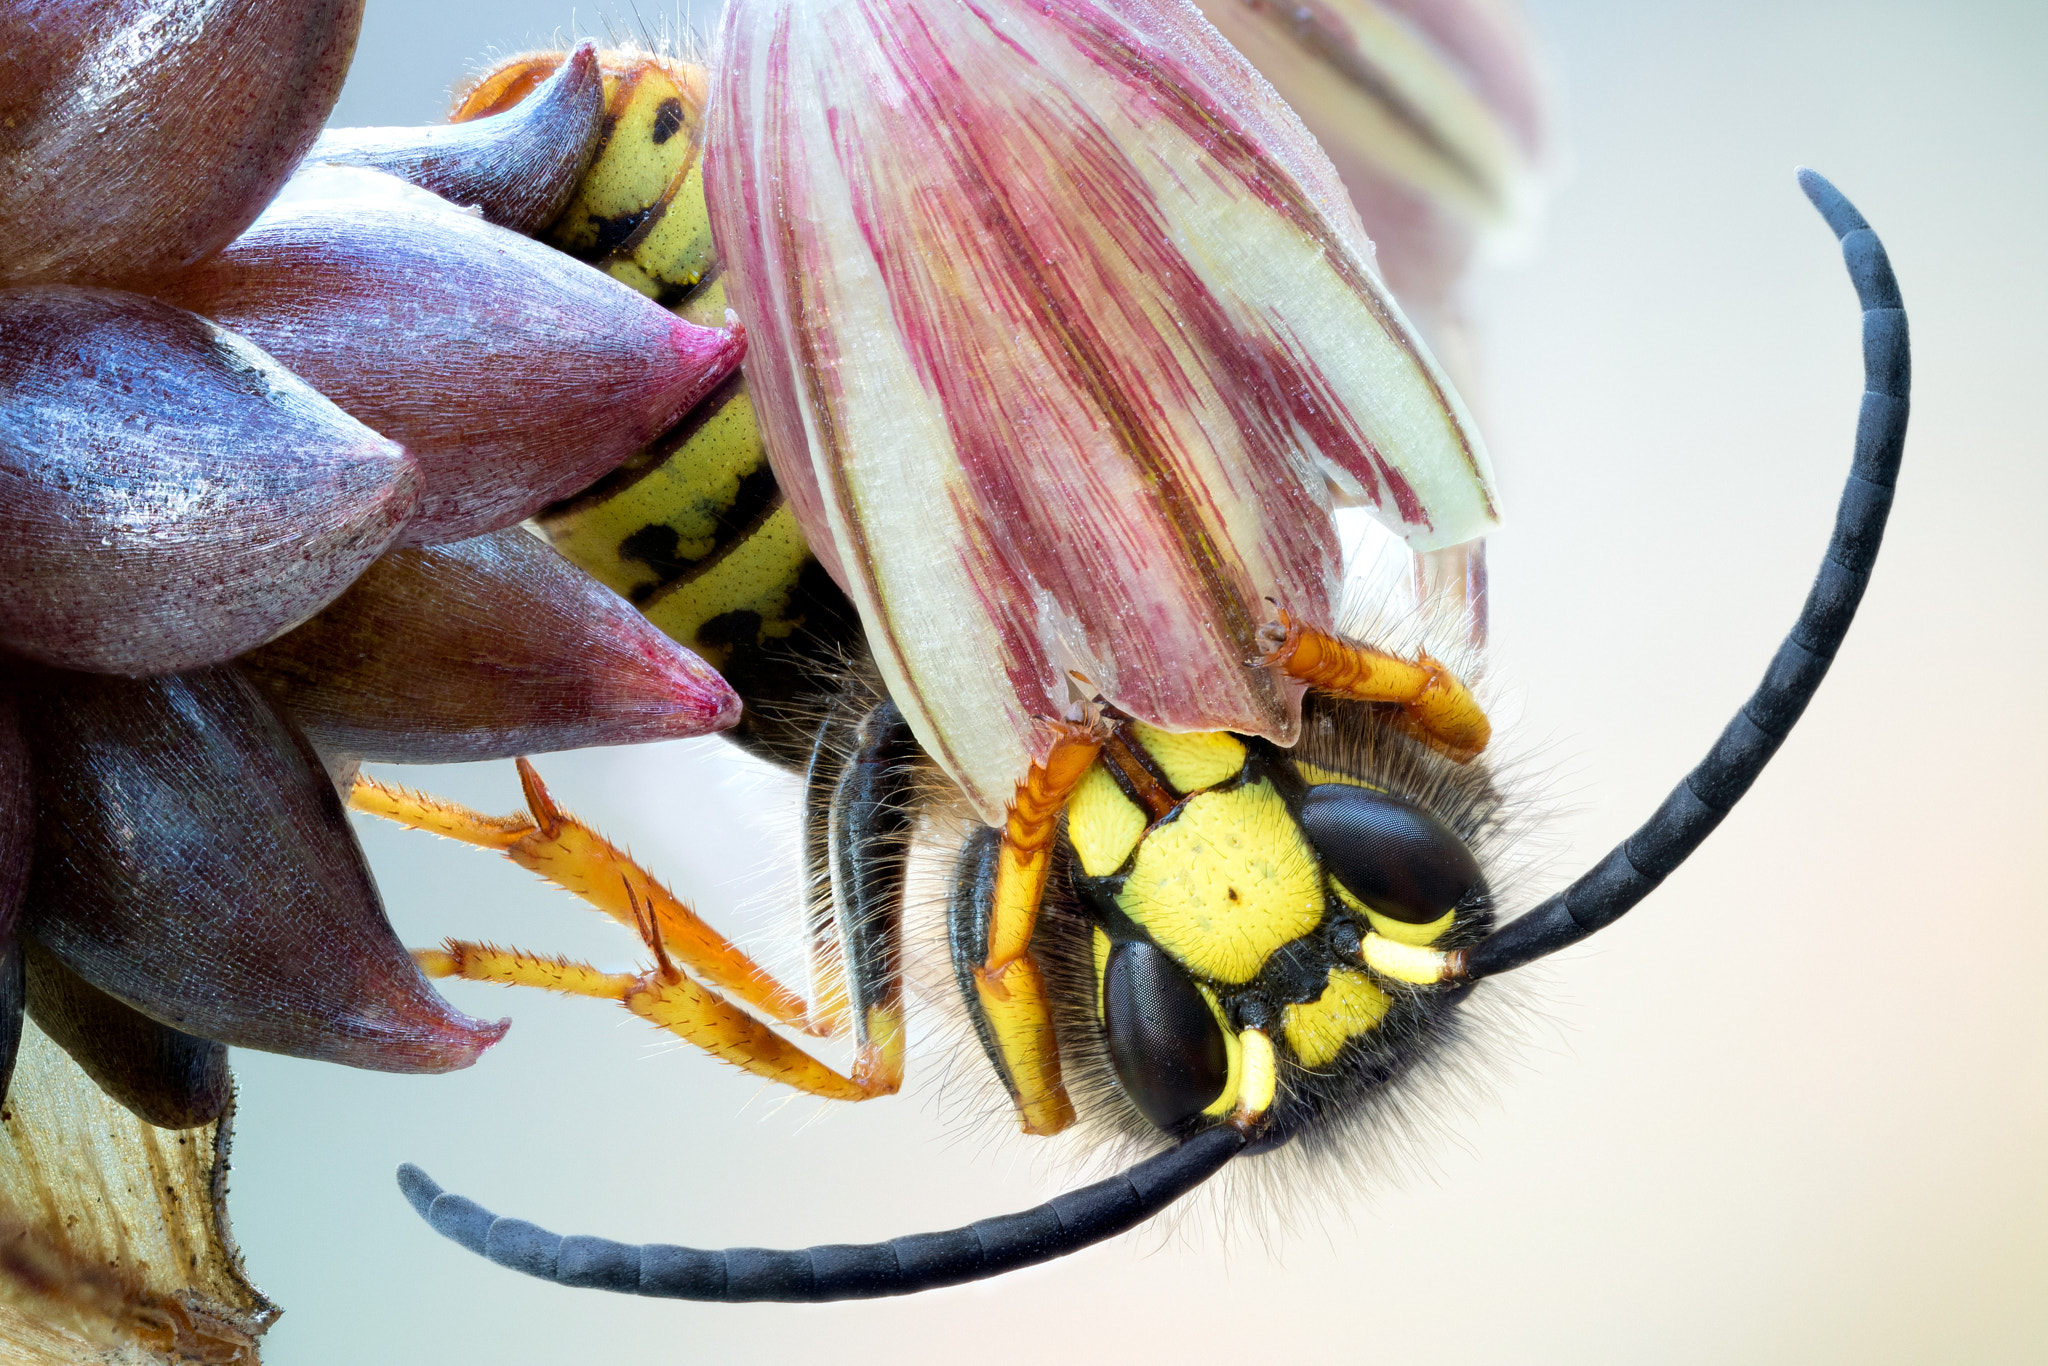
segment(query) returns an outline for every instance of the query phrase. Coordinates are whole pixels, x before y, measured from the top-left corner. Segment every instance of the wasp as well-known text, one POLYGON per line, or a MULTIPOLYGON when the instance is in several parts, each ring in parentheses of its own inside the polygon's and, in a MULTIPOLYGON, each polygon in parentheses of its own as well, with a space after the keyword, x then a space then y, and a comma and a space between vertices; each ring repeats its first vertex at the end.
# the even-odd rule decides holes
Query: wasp
MULTIPOLYGON (((1829 550, 1796 625, 1717 744, 1636 833, 1562 891, 1512 920, 1498 915, 1496 858, 1502 802, 1486 757, 1491 726, 1457 672, 1434 657, 1307 624, 1273 603, 1254 666, 1310 692, 1293 744, 1242 731, 1168 731, 1088 694, 1045 724, 1046 740, 998 825, 958 820, 944 919, 961 1006, 1026 1133, 1053 1135, 1085 1116, 1152 1151, 1120 1173, 1029 1211, 942 1233, 782 1252, 625 1245, 498 1217, 407 1167, 400 1185, 434 1228, 501 1265, 568 1285, 685 1299, 812 1301, 900 1294, 986 1277, 1069 1253, 1147 1220, 1223 1167, 1281 1147, 1339 1148, 1392 1092, 1456 1042, 1481 984, 1597 933, 1643 900, 1699 846, 1749 787, 1811 700, 1853 617, 1879 545, 1901 456, 1910 380, 1903 306, 1881 244, 1849 202, 1816 174, 1801 184, 1839 240, 1864 313, 1866 389, 1853 462, 1829 550)), ((540 519, 557 547, 723 669, 747 703, 739 743, 801 774, 813 984, 807 999, 777 981, 550 797, 532 765, 521 763, 529 814, 497 819, 364 779, 356 807, 506 853, 583 896, 638 934, 653 965, 629 974, 463 941, 419 955, 430 973, 607 998, 748 1070, 817 1096, 856 1101, 896 1092, 905 1070, 902 926, 910 862, 933 807, 957 802, 874 665, 858 612, 807 541, 769 466, 745 381, 736 381, 657 447, 540 519), (778 1031, 853 1033, 856 1061, 842 1073, 778 1031)), ((684 312, 722 313, 726 302, 697 172, 692 73, 671 63, 613 63, 607 133, 553 239, 684 312)), ((476 86, 461 114, 499 113, 549 74, 545 60, 514 63, 476 86)))

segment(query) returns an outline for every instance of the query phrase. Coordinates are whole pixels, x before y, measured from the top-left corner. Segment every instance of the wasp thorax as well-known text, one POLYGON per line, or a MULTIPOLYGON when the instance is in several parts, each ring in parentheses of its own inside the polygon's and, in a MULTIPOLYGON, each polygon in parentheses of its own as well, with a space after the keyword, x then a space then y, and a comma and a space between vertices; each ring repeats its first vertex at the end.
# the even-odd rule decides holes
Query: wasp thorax
POLYGON ((1152 1129, 1183 1135, 1254 1108, 1272 1141, 1284 1140, 1325 1114, 1350 1110, 1443 1041, 1460 991, 1425 970, 1427 962, 1483 936, 1492 921, 1489 889, 1473 845, 1490 829, 1495 803, 1485 774, 1451 766, 1374 707, 1335 705, 1316 708, 1300 751, 1228 734, 1172 735, 1129 721, 1076 790, 1066 812, 1071 883, 1091 950, 1071 975, 1086 971, 1092 1019, 1062 1025, 1062 1050, 1076 1052, 1083 1070, 1096 1046, 1115 1083, 1096 1090, 1125 1102, 1152 1129), (1275 1060, 1271 1102, 1249 1100, 1260 1053, 1275 1060))

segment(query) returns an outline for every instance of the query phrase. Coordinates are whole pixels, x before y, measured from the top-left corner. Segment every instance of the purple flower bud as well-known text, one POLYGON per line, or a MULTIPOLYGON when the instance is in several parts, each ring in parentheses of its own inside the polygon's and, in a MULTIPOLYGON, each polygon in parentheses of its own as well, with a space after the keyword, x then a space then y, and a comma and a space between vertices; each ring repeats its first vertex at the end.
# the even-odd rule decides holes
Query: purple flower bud
POLYGON ((41 814, 24 925, 42 944, 93 986, 163 1024, 200 1038, 384 1071, 437 1072, 468 1066, 505 1031, 456 1012, 429 987, 392 931, 338 797, 313 752, 248 679, 230 665, 147 681, 53 673, 30 679, 22 694, 41 814))
POLYGON ((159 302, 110 291, 47 287, 0 292, 0 646, 61 667, 138 675, 189 668, 235 656, 303 621, 340 593, 395 537, 415 507, 420 475, 402 450, 344 413, 251 344, 205 320, 159 302))
POLYGON ((219 1117, 232 1095, 225 1045, 177 1031, 133 1010, 87 983, 32 938, 22 942, 26 963, 26 1002, 29 1015, 107 1095, 147 1122, 160 1128, 191 1129, 219 1117))
POLYGON ((243 661, 323 752, 397 763, 483 760, 572 748, 678 738, 726 728, 740 717, 740 699, 702 659, 669 639, 629 604, 523 530, 512 529, 452 544, 395 551, 384 557, 331 608, 243 661))
POLYGON ((325 131, 315 143, 305 161, 364 167, 388 173, 459 205, 478 207, 486 220, 524 234, 535 233, 552 221, 567 203, 595 152, 605 106, 595 44, 586 40, 531 97, 501 114, 465 123, 407 128, 351 128, 325 131))
POLYGON ((26 743, 20 729, 18 705, 10 689, 5 665, 0 663, 0 1098, 7 1093, 19 1044, 23 1006, 21 944, 17 926, 27 884, 34 832, 33 795, 26 743))
POLYGON ((27 749, 20 729, 18 704, 7 685, 4 673, 0 673, 0 946, 11 943, 27 879, 34 830, 33 799, 27 749))
POLYGON ((196 262, 232 240, 276 193, 316 135, 339 93, 360 26, 364 0, 227 0, 197 5, 177 0, 78 0, 60 5, 4 0, 0 13, 0 162, 8 171, 0 180, 0 279, 131 285, 196 262))
POLYGON ((462 539, 517 523, 548 503, 586 487, 666 429, 737 366, 745 348, 740 333, 686 324, 633 290, 568 257, 385 177, 357 171, 345 179, 390 187, 380 198, 282 200, 222 255, 155 291, 251 338, 352 414, 408 447, 426 477, 419 512, 402 539, 409 545, 462 539))

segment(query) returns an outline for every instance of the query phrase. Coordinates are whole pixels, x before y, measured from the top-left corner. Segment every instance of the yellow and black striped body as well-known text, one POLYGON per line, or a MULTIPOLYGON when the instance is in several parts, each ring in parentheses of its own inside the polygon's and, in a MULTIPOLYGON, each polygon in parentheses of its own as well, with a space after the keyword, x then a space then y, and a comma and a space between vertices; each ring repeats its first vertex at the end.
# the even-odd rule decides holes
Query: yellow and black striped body
POLYGON ((544 510, 538 521, 563 555, 636 604, 657 626, 717 667, 747 704, 735 737, 790 766, 804 766, 811 750, 814 708, 808 704, 862 647, 857 614, 809 549, 768 465, 743 380, 735 377, 661 440, 585 492, 544 510))
MULTIPOLYGON (((800 767, 809 762, 815 698, 861 647, 857 614, 810 551, 769 466, 743 377, 735 377, 651 446, 587 491, 544 510, 537 520, 561 554, 637 605, 658 626, 720 670, 747 704, 734 738, 785 764, 800 767)), ((726 304, 705 205, 701 163, 704 69, 646 52, 601 53, 607 110, 597 150, 573 197, 541 239, 604 270, 695 323, 723 326, 726 304)), ((457 120, 493 114, 517 102, 554 71, 562 54, 534 54, 501 65, 470 90, 456 109, 457 120)))
MULTIPOLYGON (((563 211, 540 236, 552 246, 592 264, 669 307, 682 306, 716 268, 702 181, 702 115, 709 74, 701 67, 644 51, 618 50, 599 53, 606 109, 592 163, 563 211)), ((463 94, 450 118, 459 122, 499 113, 520 102, 556 71, 565 53, 531 53, 500 64, 463 94)))

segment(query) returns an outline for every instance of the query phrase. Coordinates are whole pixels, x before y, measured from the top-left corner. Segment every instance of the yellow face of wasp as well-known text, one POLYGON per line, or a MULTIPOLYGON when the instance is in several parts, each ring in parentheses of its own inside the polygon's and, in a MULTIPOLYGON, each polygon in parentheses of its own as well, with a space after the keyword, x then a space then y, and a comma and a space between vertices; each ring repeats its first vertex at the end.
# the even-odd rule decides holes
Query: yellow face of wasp
MULTIPOLYGON (((1151 1123, 1173 1132, 1228 1113, 1242 1078, 1241 1032, 1252 1028, 1272 1039, 1299 1096, 1316 1090, 1315 1073, 1340 1081, 1347 1072, 1384 1072, 1412 1030, 1392 1029, 1431 1011, 1446 994, 1400 977, 1401 951, 1463 943, 1490 921, 1484 881, 1464 838, 1430 811, 1326 754, 1337 767, 1222 732, 1178 736, 1129 722, 1068 801, 1066 834, 1073 856, 1072 881, 1088 905, 1094 1020, 1124 1091, 1151 1123)), ((1388 735, 1389 753, 1410 743, 1388 735)))

